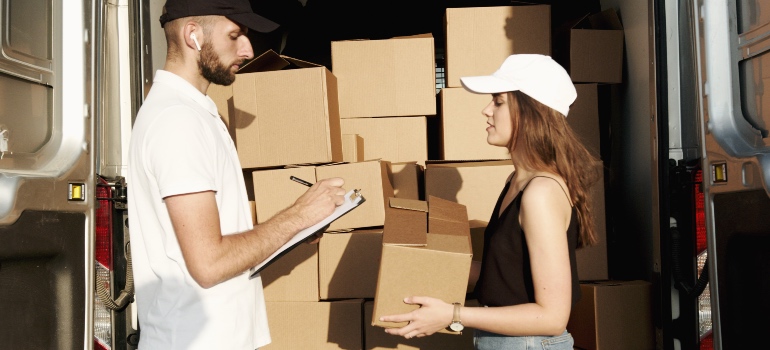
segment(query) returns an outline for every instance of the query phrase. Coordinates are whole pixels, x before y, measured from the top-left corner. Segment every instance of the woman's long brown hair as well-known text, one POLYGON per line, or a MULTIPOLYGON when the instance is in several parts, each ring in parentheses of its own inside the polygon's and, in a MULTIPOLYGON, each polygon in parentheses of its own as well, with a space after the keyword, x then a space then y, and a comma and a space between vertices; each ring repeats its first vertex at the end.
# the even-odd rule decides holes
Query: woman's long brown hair
POLYGON ((514 133, 508 148, 512 155, 515 147, 521 166, 534 171, 546 171, 560 175, 568 187, 572 203, 577 210, 579 227, 578 247, 595 245, 597 240, 589 195, 590 188, 598 179, 601 168, 597 166, 598 161, 584 146, 567 123, 565 116, 551 108, 544 105, 519 91, 507 92, 514 133))

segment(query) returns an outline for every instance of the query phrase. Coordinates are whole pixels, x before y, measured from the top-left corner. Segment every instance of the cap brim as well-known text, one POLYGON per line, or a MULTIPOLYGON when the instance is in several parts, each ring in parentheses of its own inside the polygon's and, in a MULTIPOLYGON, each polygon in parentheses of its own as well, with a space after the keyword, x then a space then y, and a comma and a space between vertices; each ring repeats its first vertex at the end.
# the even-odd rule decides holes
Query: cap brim
POLYGON ((461 77, 460 79, 463 86, 468 90, 475 93, 485 94, 492 93, 498 93, 510 91, 515 91, 520 88, 511 82, 492 76, 473 76, 471 77, 461 77))
POLYGON ((280 25, 266 18, 255 13, 243 13, 237 14, 226 15, 226 17, 247 27, 258 32, 267 33, 271 32, 278 28, 280 25))

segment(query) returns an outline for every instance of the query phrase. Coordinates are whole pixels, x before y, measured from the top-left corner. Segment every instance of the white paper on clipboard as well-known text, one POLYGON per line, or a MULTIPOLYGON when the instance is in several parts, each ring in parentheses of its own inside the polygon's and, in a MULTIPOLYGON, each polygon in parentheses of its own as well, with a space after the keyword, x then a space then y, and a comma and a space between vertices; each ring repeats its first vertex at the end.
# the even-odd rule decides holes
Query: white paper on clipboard
POLYGON ((254 278, 262 270, 275 260, 306 240, 309 236, 322 232, 334 221, 362 204, 366 200, 360 193, 360 189, 353 189, 346 193, 344 203, 336 207, 334 212, 322 221, 314 225, 303 230, 297 234, 275 252, 258 265, 250 269, 250 278, 254 278))

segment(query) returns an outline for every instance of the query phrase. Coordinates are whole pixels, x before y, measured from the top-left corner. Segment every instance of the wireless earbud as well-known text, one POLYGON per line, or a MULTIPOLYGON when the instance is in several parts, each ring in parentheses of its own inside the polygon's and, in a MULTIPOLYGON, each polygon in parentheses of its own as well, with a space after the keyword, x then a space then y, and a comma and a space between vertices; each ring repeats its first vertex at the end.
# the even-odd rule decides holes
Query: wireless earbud
POLYGON ((194 42, 198 51, 201 51, 201 48, 199 42, 197 40, 196 34, 191 32, 190 37, 194 42))

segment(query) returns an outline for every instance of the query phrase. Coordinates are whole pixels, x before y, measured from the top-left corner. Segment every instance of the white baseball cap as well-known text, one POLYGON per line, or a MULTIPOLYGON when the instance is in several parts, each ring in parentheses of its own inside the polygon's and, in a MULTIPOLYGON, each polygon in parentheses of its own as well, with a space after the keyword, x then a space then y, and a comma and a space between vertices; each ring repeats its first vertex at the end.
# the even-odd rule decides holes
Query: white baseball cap
POLYGON ((508 57, 497 71, 487 76, 460 77, 462 84, 470 92, 488 94, 512 91, 520 91, 541 103, 561 113, 566 117, 570 106, 576 99, 577 93, 569 75, 561 65, 556 62, 549 56, 537 54, 515 54, 508 57))

